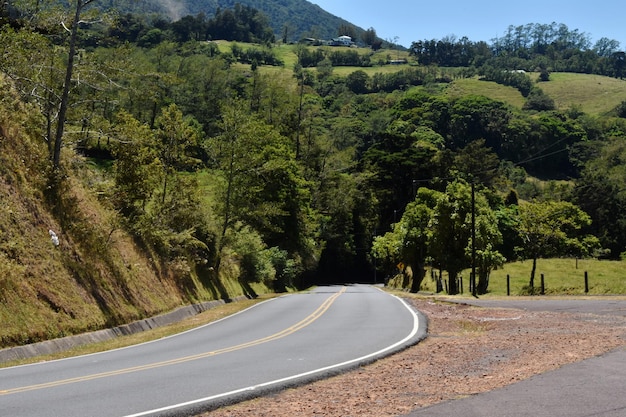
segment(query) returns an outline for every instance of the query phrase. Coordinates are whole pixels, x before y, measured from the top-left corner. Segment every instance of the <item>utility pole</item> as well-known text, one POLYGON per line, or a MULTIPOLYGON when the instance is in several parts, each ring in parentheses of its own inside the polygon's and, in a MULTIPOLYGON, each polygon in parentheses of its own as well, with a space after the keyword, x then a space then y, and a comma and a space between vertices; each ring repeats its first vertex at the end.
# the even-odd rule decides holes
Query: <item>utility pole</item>
POLYGON ((476 298, 476 225, 475 192, 475 182, 472 177, 471 190, 471 195, 472 225, 472 270, 470 284, 472 288, 472 295, 476 298))

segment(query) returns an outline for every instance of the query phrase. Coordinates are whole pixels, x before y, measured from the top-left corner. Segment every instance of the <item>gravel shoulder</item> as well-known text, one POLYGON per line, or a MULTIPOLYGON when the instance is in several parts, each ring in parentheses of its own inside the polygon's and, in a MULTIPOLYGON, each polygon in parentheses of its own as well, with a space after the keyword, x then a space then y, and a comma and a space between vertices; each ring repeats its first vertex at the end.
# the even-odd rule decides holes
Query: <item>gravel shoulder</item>
POLYGON ((416 345, 390 357, 341 375, 265 397, 241 403, 206 413, 202 417, 289 416, 333 417, 338 416, 368 416, 375 417, 404 415, 415 409, 446 401, 493 390, 569 364, 603 354, 626 344, 626 317, 583 313, 533 311, 509 308, 488 308, 448 302, 434 297, 416 296, 407 300, 429 318, 428 338, 416 345))

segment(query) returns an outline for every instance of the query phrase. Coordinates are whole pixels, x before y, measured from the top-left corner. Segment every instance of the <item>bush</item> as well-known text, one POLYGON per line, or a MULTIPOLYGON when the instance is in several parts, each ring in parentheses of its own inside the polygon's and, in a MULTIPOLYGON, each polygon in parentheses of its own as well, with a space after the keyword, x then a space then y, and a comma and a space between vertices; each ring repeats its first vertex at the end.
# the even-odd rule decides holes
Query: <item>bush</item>
POLYGON ((525 110, 548 111, 555 109, 555 105, 554 100, 544 93, 540 88, 534 87, 528 96, 523 108, 525 110))

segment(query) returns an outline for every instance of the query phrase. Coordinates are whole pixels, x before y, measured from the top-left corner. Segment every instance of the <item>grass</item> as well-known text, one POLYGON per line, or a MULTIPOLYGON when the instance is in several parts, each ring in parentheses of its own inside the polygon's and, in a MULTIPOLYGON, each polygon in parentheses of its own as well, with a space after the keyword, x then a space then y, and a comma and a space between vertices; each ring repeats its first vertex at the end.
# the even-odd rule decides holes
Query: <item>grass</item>
MULTIPOLYGON (((571 259, 538 259, 537 268, 534 287, 539 288, 541 284, 541 274, 544 274, 545 290, 546 295, 585 295, 585 271, 588 275, 589 295, 626 294, 626 262, 588 259, 581 260, 571 259)), ((499 295, 506 295, 507 291, 506 287, 507 275, 510 276, 511 295, 521 295, 525 294, 524 288, 529 284, 532 261, 528 261, 508 263, 502 268, 493 272, 490 279, 489 288, 490 294, 499 295)))
MULTIPOLYGON (((552 73, 548 82, 538 83, 538 86, 548 95, 554 99, 557 108, 562 109, 566 109, 574 107, 580 108, 583 112, 594 115, 604 115, 612 110, 623 101, 626 100, 626 81, 598 75, 586 74, 564 73, 552 73)), ((538 73, 530 73, 531 79, 535 80, 538 76, 538 73)))
MULTIPOLYGON (((545 295, 560 296, 573 296, 589 295, 593 296, 608 295, 626 295, 626 261, 616 261, 589 259, 538 259, 535 279, 534 294, 539 295, 541 286, 541 275, 544 274, 545 295), (585 271, 588 278, 588 293, 585 293, 585 271)), ((507 275, 510 280, 510 296, 519 296, 530 295, 529 287, 530 275, 532 267, 532 260, 508 263, 491 273, 488 291, 484 296, 507 296, 507 275)), ((431 270, 427 269, 427 275, 421 286, 421 291, 435 293, 437 288, 435 282, 431 277, 431 270)), ((469 295, 469 277, 472 270, 466 269, 461 274, 464 290, 463 295, 469 295)), ((398 275, 389 281, 389 286, 396 288, 402 288, 402 276, 398 275)), ((447 275, 444 270, 442 278, 447 279, 447 275)))
POLYGON ((517 89, 512 87, 498 84, 494 82, 486 81, 482 81, 477 78, 467 78, 453 81, 446 90, 446 95, 452 98, 460 97, 468 95, 480 95, 485 96, 491 99, 507 103, 513 107, 521 108, 525 102, 525 99, 517 89))
MULTIPOLYGON (((535 84, 555 101, 556 107, 561 110, 577 108, 588 114, 595 115, 606 115, 626 99, 626 81, 599 75, 570 73, 552 73, 549 81, 535 84)), ((457 80, 450 84, 447 90, 447 94, 452 97, 457 97, 469 94, 483 95, 489 98, 507 103, 520 109, 526 100, 517 89, 497 84, 493 82, 482 81, 475 77, 457 80)), ((538 79, 539 73, 529 73, 530 78, 534 81, 538 79)))

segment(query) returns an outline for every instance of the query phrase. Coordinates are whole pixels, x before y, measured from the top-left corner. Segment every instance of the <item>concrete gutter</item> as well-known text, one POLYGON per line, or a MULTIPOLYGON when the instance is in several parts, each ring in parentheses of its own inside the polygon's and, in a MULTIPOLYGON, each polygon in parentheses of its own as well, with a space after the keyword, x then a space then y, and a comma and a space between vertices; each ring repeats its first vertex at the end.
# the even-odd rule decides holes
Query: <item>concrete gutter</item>
MULTIPOLYGON (((225 300, 215 300, 182 307, 164 314, 108 329, 101 330, 20 346, 2 349, 0 351, 0 363, 56 353, 84 345, 110 340, 119 337, 138 333, 175 323, 191 317, 218 306, 226 304, 225 300)), ((241 301, 247 299, 244 295, 228 301, 241 301)))

